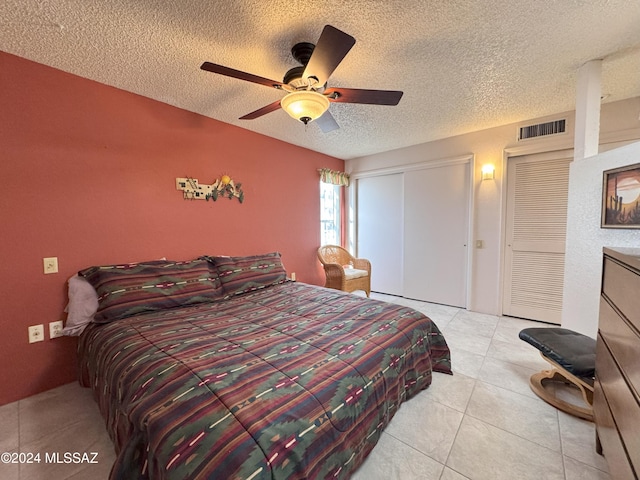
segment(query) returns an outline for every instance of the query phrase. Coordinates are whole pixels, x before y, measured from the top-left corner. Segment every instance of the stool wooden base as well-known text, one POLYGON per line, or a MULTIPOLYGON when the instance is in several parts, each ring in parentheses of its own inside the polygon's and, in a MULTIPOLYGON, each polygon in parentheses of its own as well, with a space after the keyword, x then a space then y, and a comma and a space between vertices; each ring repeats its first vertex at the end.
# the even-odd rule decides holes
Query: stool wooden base
POLYGON ((541 354, 541 356, 555 368, 543 371, 535 374, 530 377, 530 386, 533 392, 546 402, 567 413, 589 421, 593 421, 593 382, 589 383, 589 379, 585 379, 575 376, 550 359, 541 354), (579 389, 585 403, 584 407, 567 402, 559 398, 545 388, 545 385, 551 382, 562 383, 572 385, 579 389))

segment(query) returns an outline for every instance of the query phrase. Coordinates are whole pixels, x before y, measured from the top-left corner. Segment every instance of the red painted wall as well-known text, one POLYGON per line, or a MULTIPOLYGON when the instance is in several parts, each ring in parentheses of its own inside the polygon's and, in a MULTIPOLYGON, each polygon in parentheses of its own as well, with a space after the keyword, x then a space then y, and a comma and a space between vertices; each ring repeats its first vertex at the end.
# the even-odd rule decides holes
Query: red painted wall
POLYGON ((75 379, 75 338, 48 339, 48 323, 65 317, 66 279, 85 266, 160 258, 186 259, 205 254, 242 255, 280 250, 287 271, 295 271, 299 281, 322 285, 324 278, 315 254, 319 241, 319 167, 344 169, 344 161, 294 146, 183 110, 50 68, 0 51, 0 281, 0 405, 52 388, 75 379), (182 192, 175 190, 175 177, 192 176, 208 184, 224 173, 243 185, 245 203, 221 198, 216 202, 182 200, 182 192), (45 324, 45 342, 28 344, 27 326, 45 324), (42 258, 58 256, 60 274, 43 275, 42 258))

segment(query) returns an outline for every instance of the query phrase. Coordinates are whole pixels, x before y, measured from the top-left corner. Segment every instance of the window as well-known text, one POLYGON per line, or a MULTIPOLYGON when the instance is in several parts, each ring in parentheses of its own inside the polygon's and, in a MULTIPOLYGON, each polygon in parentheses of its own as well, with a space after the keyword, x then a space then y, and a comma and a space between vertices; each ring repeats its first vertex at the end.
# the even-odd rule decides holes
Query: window
POLYGON ((332 170, 328 168, 323 168, 318 170, 320 174, 320 215, 321 229, 320 242, 321 246, 328 245, 342 245, 342 234, 341 230, 342 220, 342 200, 341 198, 343 187, 349 187, 349 175, 344 172, 332 170))
POLYGON ((321 232, 320 245, 341 245, 341 203, 340 199, 341 191, 341 186, 328 183, 320 182, 320 210, 321 232))

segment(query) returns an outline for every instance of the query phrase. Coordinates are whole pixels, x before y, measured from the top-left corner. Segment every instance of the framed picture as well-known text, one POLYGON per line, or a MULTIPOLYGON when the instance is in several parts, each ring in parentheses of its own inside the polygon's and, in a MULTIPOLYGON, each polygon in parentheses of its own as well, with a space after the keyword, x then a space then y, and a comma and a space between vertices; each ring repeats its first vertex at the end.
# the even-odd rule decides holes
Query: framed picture
POLYGON ((603 172, 603 191, 601 228, 613 228, 636 229, 640 228, 640 163, 634 165, 608 170, 603 172))

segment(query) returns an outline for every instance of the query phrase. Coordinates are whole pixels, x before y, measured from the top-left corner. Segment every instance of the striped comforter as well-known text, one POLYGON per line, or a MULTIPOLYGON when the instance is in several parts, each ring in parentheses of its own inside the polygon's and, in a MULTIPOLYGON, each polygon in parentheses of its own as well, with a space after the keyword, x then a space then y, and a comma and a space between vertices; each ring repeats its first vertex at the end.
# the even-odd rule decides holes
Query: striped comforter
POLYGON ((433 370, 450 374, 450 358, 446 342, 434 323, 420 312, 404 307, 299 283, 288 282, 217 302, 138 315, 103 325, 90 325, 79 340, 81 383, 92 388, 118 453, 111 475, 111 479, 333 479, 348 478, 363 461, 402 402, 430 385, 433 370))

